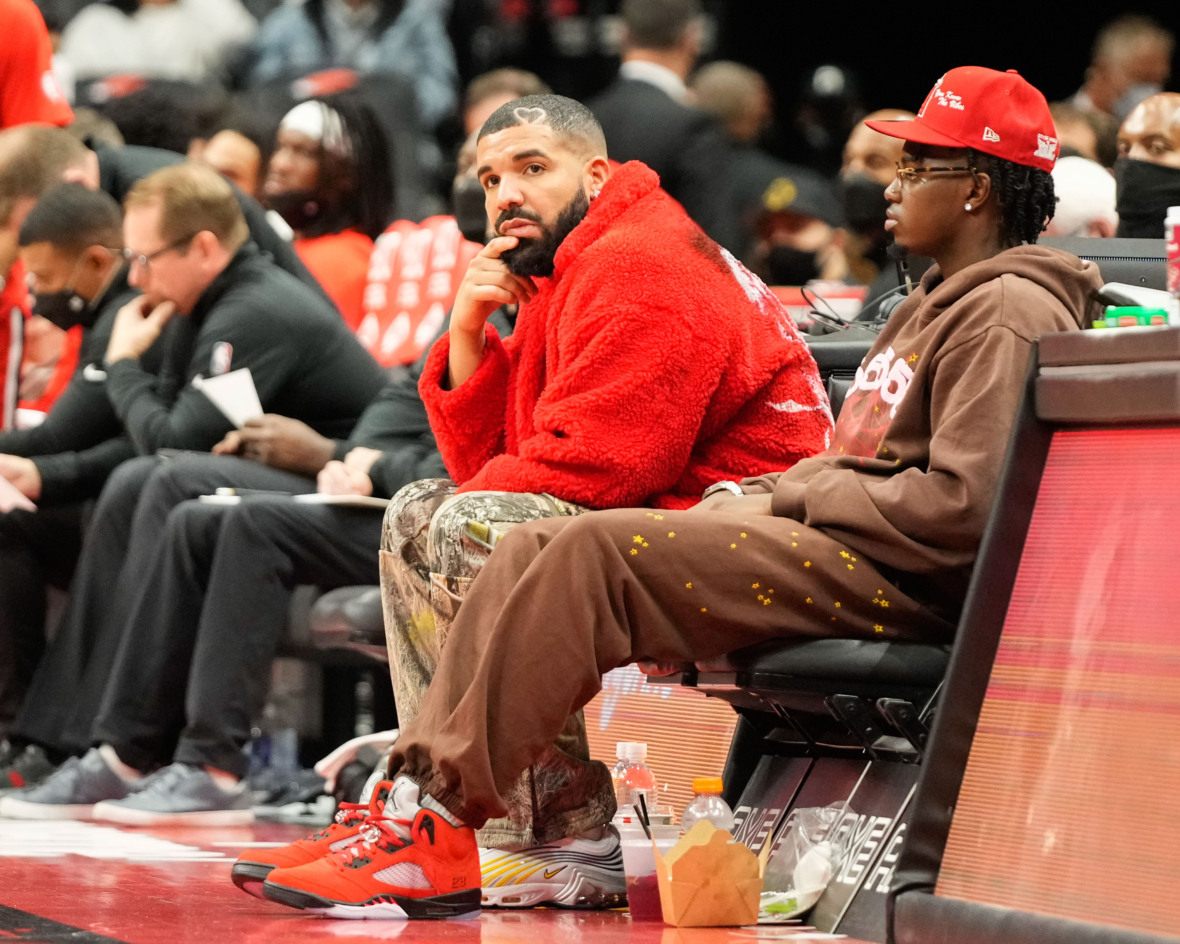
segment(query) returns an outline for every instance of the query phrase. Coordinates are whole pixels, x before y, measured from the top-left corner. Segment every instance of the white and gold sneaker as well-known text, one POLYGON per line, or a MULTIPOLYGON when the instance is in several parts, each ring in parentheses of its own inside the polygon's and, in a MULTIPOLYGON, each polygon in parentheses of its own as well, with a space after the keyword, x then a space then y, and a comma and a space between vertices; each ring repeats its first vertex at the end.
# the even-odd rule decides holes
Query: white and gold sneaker
POLYGON ((619 907, 626 903, 626 887, 620 841, 613 828, 607 826, 602 839, 567 838, 554 843, 513 852, 489 848, 480 848, 483 907, 525 908, 546 905, 569 908, 590 909, 619 907))

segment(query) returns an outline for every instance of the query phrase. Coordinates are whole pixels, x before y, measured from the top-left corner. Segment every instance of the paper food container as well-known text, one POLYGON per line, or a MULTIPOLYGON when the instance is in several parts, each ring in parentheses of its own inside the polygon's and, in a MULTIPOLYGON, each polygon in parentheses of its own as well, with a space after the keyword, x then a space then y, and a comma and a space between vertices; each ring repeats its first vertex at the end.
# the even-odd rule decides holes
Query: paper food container
POLYGON ((755 925, 758 920, 763 867, 758 858, 743 844, 734 842, 730 832, 719 830, 707 820, 701 820, 663 857, 655 850, 656 868, 664 923, 679 927, 713 927, 755 925))

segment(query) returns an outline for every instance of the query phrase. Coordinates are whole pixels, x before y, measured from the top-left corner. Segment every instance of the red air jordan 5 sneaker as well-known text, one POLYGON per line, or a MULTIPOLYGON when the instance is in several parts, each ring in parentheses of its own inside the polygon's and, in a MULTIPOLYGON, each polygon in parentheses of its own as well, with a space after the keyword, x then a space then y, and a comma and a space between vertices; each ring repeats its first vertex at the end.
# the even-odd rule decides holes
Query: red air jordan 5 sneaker
MULTIPOLYGON (((412 802, 387 803, 385 815, 370 814, 361 828, 360 839, 309 864, 277 869, 269 873, 262 889, 266 898, 292 907, 338 918, 405 918, 428 919, 478 917, 481 905, 481 881, 480 858, 473 828, 453 825, 435 810, 417 807, 417 787, 413 786, 412 802)), ((403 784, 399 778, 395 791, 403 784)))
POLYGON ((358 840, 361 829, 369 816, 382 814, 392 783, 382 782, 375 787, 369 804, 341 804, 336 814, 334 823, 322 830, 294 843, 274 849, 249 850, 241 854, 232 869, 231 876, 235 885, 255 897, 263 898, 262 886, 268 875, 276 868, 290 868, 313 862, 333 852, 337 852, 358 840))

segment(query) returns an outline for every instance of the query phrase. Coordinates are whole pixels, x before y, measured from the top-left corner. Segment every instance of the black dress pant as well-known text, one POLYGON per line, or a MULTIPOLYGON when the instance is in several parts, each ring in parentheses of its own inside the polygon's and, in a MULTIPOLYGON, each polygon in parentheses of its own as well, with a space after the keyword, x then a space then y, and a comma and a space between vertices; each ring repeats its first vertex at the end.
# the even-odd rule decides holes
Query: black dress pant
POLYGON ((90 735, 125 628, 141 594, 150 589, 150 573, 161 552, 167 517, 179 503, 227 486, 295 492, 315 491, 313 480, 242 459, 187 452, 170 458, 143 456, 124 463, 109 478, 99 498, 85 536, 67 608, 56 637, 39 666, 12 731, 15 736, 67 753, 82 753, 91 744, 90 735))
POLYGON ((46 595, 49 585, 64 590, 68 588, 81 548, 85 504, 72 503, 59 506, 42 506, 35 513, 16 509, 0 515, 0 739, 6 735, 20 707, 45 647, 46 595))
POLYGON ((285 624, 292 591, 299 584, 314 584, 324 589, 379 582, 378 556, 383 516, 381 510, 308 505, 282 499, 248 498, 235 507, 186 502, 174 509, 167 519, 162 545, 153 567, 144 575, 146 586, 128 623, 91 740, 112 744, 123 761, 144 771, 172 761, 215 767, 243 777, 248 765, 242 750, 268 689, 270 664, 285 624))

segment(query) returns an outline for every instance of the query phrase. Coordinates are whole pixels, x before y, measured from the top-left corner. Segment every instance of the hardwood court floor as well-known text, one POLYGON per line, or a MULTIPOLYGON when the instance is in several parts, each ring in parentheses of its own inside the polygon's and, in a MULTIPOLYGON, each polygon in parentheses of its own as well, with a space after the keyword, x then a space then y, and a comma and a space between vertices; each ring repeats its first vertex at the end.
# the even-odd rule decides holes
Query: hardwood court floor
POLYGON ((458 944, 555 944, 567 941, 583 944, 740 944, 779 939, 791 932, 786 928, 677 930, 658 923, 632 922, 627 912, 574 912, 542 909, 519 912, 486 911, 479 920, 437 922, 343 921, 308 915, 242 894, 229 880, 230 866, 242 848, 258 843, 286 843, 307 834, 307 828, 262 824, 246 828, 208 829, 123 829, 88 823, 0 821, 0 940, 60 944, 214 944, 229 942, 260 944, 342 941, 358 944, 396 939, 400 942, 454 942, 458 944))

